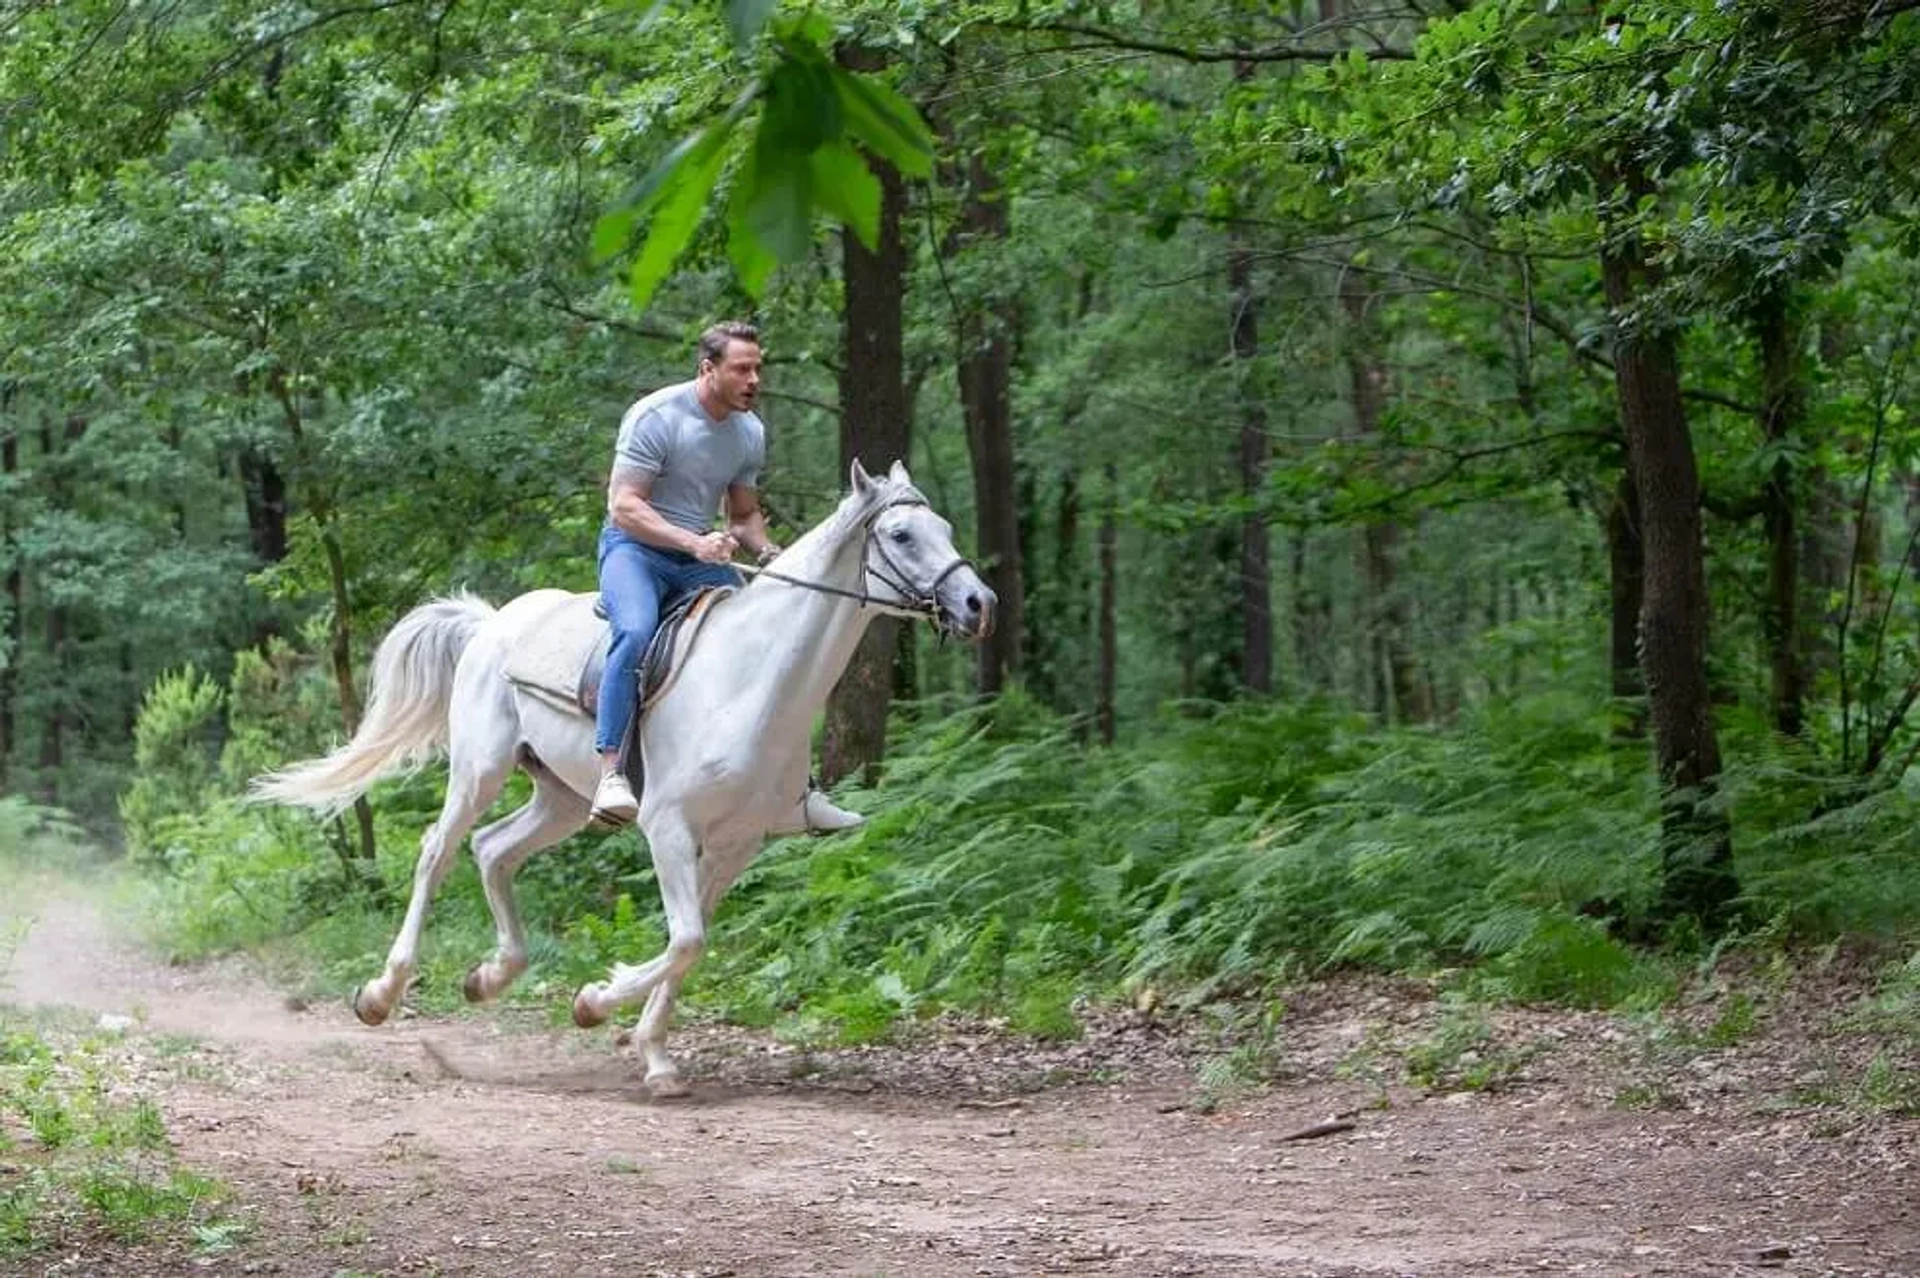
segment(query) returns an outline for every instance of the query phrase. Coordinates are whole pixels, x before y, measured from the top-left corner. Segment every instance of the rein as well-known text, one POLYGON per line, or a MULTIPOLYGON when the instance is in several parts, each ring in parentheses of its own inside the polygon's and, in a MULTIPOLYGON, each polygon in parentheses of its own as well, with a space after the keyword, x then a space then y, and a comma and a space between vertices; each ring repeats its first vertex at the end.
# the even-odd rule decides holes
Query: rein
POLYGON ((939 615, 937 592, 948 577, 960 568, 973 566, 964 556, 958 556, 940 572, 923 591, 905 580, 905 575, 887 553, 885 543, 873 541, 873 526, 880 516, 895 506, 929 504, 919 497, 901 497, 883 504, 862 522, 864 538, 861 555, 863 579, 871 575, 896 592, 898 599, 888 599, 860 590, 851 590, 824 582, 800 578, 765 567, 741 564, 732 565, 735 569, 756 577, 764 577, 816 592, 854 600, 864 607, 870 605, 904 609, 937 622, 939 615), (870 552, 878 546, 880 565, 874 564, 870 552))

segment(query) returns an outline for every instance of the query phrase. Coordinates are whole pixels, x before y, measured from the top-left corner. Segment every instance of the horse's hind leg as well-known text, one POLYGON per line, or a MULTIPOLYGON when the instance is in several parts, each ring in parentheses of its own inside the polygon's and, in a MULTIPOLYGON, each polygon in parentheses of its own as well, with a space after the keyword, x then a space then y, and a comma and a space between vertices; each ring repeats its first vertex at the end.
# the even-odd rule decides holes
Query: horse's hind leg
POLYGON ((492 957, 469 971, 462 989, 469 1001, 482 1002, 498 997, 526 968, 528 960, 524 934, 512 889, 512 878, 532 855, 553 845, 586 826, 591 805, 537 762, 528 761, 523 765, 536 783, 532 801, 507 817, 476 832, 471 843, 497 933, 497 947, 492 957))
POLYGON ((454 760, 440 817, 423 834, 410 898, 403 924, 391 948, 382 975, 362 985, 352 1002, 355 1013, 367 1025, 378 1025, 385 1020, 404 993, 416 962, 430 900, 450 868, 452 855, 476 820, 497 798, 513 768, 510 756, 501 760, 454 760))

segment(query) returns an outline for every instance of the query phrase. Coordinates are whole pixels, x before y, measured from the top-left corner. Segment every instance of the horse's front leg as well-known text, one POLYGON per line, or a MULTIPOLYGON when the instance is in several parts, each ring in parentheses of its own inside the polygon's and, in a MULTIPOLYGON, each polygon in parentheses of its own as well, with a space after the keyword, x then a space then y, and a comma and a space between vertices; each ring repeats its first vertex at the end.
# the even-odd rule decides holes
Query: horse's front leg
MULTIPOLYGON (((664 952, 640 966, 617 964, 606 982, 587 984, 577 993, 572 1011, 576 1024, 586 1028, 603 1023, 614 1011, 653 994, 657 989, 677 987, 705 949, 705 928, 698 877, 699 847, 694 833, 677 809, 658 811, 644 823, 670 935, 664 952)), ((658 1092, 670 1092, 678 1087, 677 1070, 663 1052, 648 1051, 648 1084, 658 1092)), ((670 1011, 670 995, 663 1005, 670 1011)))
MULTIPOLYGON (((686 1095, 685 1085, 679 1081, 677 1068, 665 1049, 673 1010, 685 975, 685 971, 666 975, 652 988, 635 1034, 647 1065, 647 1082, 656 1098, 686 1095)), ((748 865, 761 842, 759 837, 703 847, 698 863, 701 917, 709 925, 719 902, 748 865)))

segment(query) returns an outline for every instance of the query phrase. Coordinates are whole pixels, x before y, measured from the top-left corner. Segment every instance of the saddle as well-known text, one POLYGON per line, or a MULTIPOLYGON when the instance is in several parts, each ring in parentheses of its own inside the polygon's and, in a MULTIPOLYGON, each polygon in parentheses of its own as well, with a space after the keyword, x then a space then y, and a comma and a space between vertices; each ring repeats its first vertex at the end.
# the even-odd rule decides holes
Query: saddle
MULTIPOLYGON (((527 641, 515 648, 506 662, 504 676, 517 690, 557 710, 593 719, 597 712, 600 688, 611 640, 602 599, 596 594, 574 594, 559 601, 529 627, 527 641)), ((711 586, 681 599, 668 609, 640 661, 637 704, 621 746, 619 764, 636 796, 644 792, 644 765, 638 741, 644 711, 666 691, 712 608, 737 588, 711 586)))
MULTIPOLYGON (((597 594, 575 594, 557 603, 529 627, 530 641, 517 646, 506 662, 504 675, 517 689, 559 710, 593 719, 597 712, 600 687, 611 642, 604 603, 597 594)), ((735 587, 709 587, 682 598, 666 611, 641 659, 635 720, 669 688, 680 664, 714 606, 735 591, 735 587)))

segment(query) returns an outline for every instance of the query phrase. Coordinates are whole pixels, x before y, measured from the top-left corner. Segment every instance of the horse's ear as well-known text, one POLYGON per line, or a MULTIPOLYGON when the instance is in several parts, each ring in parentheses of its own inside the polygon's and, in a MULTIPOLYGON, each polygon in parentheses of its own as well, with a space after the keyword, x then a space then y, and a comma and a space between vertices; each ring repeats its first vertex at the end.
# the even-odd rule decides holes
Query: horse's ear
POLYGON ((851 484, 855 493, 864 494, 871 490, 874 485, 874 481, 857 457, 851 462, 850 473, 851 484))
POLYGON ((895 459, 889 471, 889 480, 902 485, 910 485, 911 481, 904 463, 895 459))

